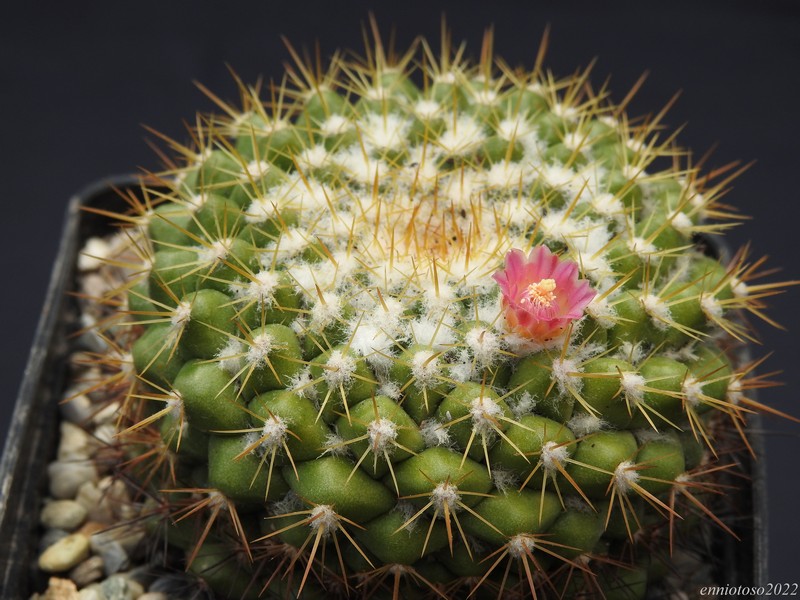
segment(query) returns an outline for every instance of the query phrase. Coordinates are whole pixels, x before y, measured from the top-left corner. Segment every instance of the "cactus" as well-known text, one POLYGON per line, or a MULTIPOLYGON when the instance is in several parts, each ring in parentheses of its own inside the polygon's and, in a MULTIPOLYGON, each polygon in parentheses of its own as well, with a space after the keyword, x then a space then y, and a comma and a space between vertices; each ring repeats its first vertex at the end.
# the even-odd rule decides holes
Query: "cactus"
POLYGON ((722 202, 730 174, 701 174, 663 129, 663 113, 635 123, 588 82, 589 70, 560 81, 541 67, 545 41, 533 71, 514 69, 492 58, 490 37, 475 65, 445 39, 440 54, 422 40, 403 55, 386 50, 377 35, 365 58, 335 57, 326 69, 303 60, 290 48, 296 63, 263 100, 258 89, 240 83, 241 107, 211 96, 224 114, 198 117, 190 145, 166 140, 178 156, 121 218, 129 243, 124 263, 131 276, 112 300, 118 314, 98 327, 130 346, 129 391, 118 422, 128 476, 143 488, 152 528, 182 553, 184 565, 223 597, 539 597, 640 598, 665 578, 670 555, 694 528, 715 527, 734 533, 715 510, 719 472, 735 469, 724 456, 747 443, 747 414, 768 410, 747 392, 766 383, 738 351, 755 335, 743 316, 765 319, 763 300, 787 284, 755 282, 764 267, 742 250, 722 263, 700 242, 722 232, 738 219, 722 202))

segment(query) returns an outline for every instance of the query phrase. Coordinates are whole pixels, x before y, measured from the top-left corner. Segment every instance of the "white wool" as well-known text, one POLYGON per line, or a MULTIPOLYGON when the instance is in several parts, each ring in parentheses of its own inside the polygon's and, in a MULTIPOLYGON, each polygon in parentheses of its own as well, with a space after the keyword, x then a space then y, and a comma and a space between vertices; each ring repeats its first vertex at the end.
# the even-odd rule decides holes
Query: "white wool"
POLYGON ((718 321, 723 317, 724 311, 722 304, 718 301, 714 295, 710 294, 702 294, 700 300, 700 305, 703 312, 710 321, 718 321))
POLYGON ((389 166, 379 159, 371 157, 368 153, 366 154, 359 144, 336 153, 334 161, 338 164, 356 181, 368 186, 373 186, 376 176, 385 176, 390 170, 389 166))
POLYGON ((586 312, 604 329, 609 329, 617 323, 618 316, 615 310, 609 303, 606 297, 595 296, 586 308, 586 312))
POLYGON ((540 460, 545 470, 549 474, 554 474, 559 472, 559 467, 563 468, 569 456, 569 453, 565 445, 560 445, 553 441, 548 441, 541 448, 540 460))
POLYGON ((328 151, 324 145, 319 144, 315 146, 303 150, 298 154, 297 159, 298 163, 303 167, 307 169, 312 169, 324 167, 327 163, 330 156, 328 151))
POLYGON ((322 376, 330 389, 337 389, 341 387, 348 388, 352 382, 354 372, 355 373, 357 366, 355 359, 351 356, 339 350, 334 350, 325 364, 322 376))
POLYGON ((613 218, 619 217, 625 214, 625 207, 621 200, 611 193, 603 193, 593 196, 590 202, 593 209, 601 215, 613 218))
POLYGON ((620 380, 620 384, 625 394, 628 401, 631 405, 635 406, 643 402, 644 393, 646 384, 644 377, 636 373, 630 372, 622 372, 620 380))
POLYGON ((645 258, 652 254, 656 253, 658 250, 652 243, 638 236, 634 236, 628 241, 627 246, 631 252, 641 257, 645 258))
POLYGON ((248 364, 257 368, 265 366, 268 361, 268 357, 274 348, 275 338, 270 334, 265 332, 257 335, 252 339, 245 357, 248 364))
POLYGON ((605 422, 600 418, 595 415, 584 413, 580 413, 573 416, 567 424, 567 427, 579 438, 583 437, 601 430, 606 426, 605 422))
POLYGON ((510 556, 516 559, 525 558, 531 554, 535 550, 536 546, 535 539, 529 534, 519 534, 512 537, 508 542, 506 547, 510 556))
POLYGON ((365 142, 379 149, 392 149, 397 148, 404 144, 409 125, 408 121, 393 113, 384 114, 368 113, 365 118, 359 121, 358 125, 362 131, 365 142))
POLYGON ((191 318, 191 304, 185 300, 177 304, 170 318, 170 323, 173 330, 183 327, 191 318))
POLYGON ((518 477, 512 471, 493 466, 491 473, 492 482, 497 490, 505 494, 518 487, 519 483, 518 477))
POLYGON ((638 482, 640 478, 639 472, 634 468, 634 464, 629 461, 622 461, 616 468, 614 472, 614 484, 618 492, 622 494, 627 494, 634 486, 638 482))
POLYGON ((471 401, 470 406, 470 413, 474 431, 480 435, 486 436, 494 434, 498 419, 503 413, 501 406, 490 397, 479 396, 471 401))
POLYGON ((569 389, 577 391, 582 390, 583 380, 579 375, 580 369, 576 361, 566 358, 555 358, 552 364, 552 378, 557 382, 558 390, 561 394, 569 394, 569 389))
POLYGON ((445 350, 452 346, 455 342, 455 336, 451 328, 446 325, 433 320, 420 317, 419 319, 412 321, 408 323, 412 338, 417 344, 429 347, 434 350, 438 351, 445 350))
POLYGON ((332 114, 325 119, 320 125, 319 128, 322 135, 326 137, 336 135, 344 132, 351 127, 350 121, 344 116, 336 114, 332 114))
POLYGON ((654 294, 644 294, 641 300, 642 306, 650 317, 655 327, 663 331, 669 328, 672 321, 672 316, 669 307, 661 298, 654 294))
POLYGON ((484 140, 485 136, 482 124, 467 115, 459 114, 453 124, 453 119, 448 117, 448 129, 440 136, 436 142, 447 154, 454 155, 466 154, 472 151, 484 140))
POLYGON ((420 425, 420 432, 427 447, 442 446, 449 446, 453 443, 448 430, 444 425, 435 419, 430 419, 423 421, 420 425))
POLYGON ((433 100, 423 99, 416 102, 413 107, 413 112, 423 120, 429 120, 438 114, 442 109, 441 105, 433 100))
POLYGON ((340 318, 342 313, 342 301, 339 295, 329 291, 323 291, 321 297, 316 298, 316 301, 310 311, 311 319, 310 324, 310 328, 315 331, 326 327, 330 325, 340 318))
POLYGON ((227 257, 234 240, 231 238, 225 238, 223 239, 216 240, 207 245, 195 247, 199 263, 213 263, 221 261, 227 257))
POLYGON ((253 160, 243 167, 242 173, 240 177, 243 179, 260 179, 271 167, 271 163, 265 160, 253 160))
POLYGON ((496 127, 496 132, 498 136, 506 140, 518 140, 535 132, 535 126, 527 119, 520 115, 515 118, 507 118, 500 121, 496 127))
POLYGON ((225 346, 217 353, 216 358, 219 362, 219 366, 224 370, 233 375, 237 373, 241 367, 241 360, 244 355, 243 346, 242 342, 236 338, 230 338, 225 346))
POLYGON ((529 183, 532 177, 532 171, 520 163, 502 161, 491 166, 486 176, 486 181, 489 187, 493 189, 506 190, 516 190, 524 186, 529 183))
POLYGON ((694 225, 689 216, 682 212, 677 212, 672 216, 670 220, 673 227, 680 232, 686 235, 688 235, 692 233, 694 229, 694 225))
POLYGON ((266 450, 270 451, 281 448, 287 435, 288 427, 287 421, 281 417, 276 415, 272 415, 267 417, 261 432, 261 444, 266 450))
POLYGON ((686 404, 693 408, 697 407, 703 400, 703 391, 704 384, 693 376, 689 375, 685 379, 682 386, 682 393, 686 404))
POLYGON ((438 484, 431 493, 431 500, 436 510, 442 514, 445 504, 451 513, 458 509, 458 503, 460 500, 457 487, 451 483, 444 482, 438 484))
POLYGON ((337 531, 339 527, 339 517, 331 505, 317 505, 312 508, 310 512, 309 525, 314 532, 321 531, 324 538, 333 532, 337 531))
POLYGON ((383 456, 385 452, 388 453, 395 448, 394 442, 397 436, 397 425, 385 417, 371 421, 367 427, 367 433, 369 437, 370 448, 374 454, 383 456))
POLYGON ((430 350, 422 350, 415 353, 411 361, 411 371, 415 381, 415 385, 420 389, 427 389, 432 387, 439 383, 441 378, 439 356, 434 352, 430 350))
POLYGON ((479 365, 483 367, 490 367, 497 363, 502 357, 502 339, 486 327, 475 327, 468 331, 464 338, 465 343, 472 353, 479 365))

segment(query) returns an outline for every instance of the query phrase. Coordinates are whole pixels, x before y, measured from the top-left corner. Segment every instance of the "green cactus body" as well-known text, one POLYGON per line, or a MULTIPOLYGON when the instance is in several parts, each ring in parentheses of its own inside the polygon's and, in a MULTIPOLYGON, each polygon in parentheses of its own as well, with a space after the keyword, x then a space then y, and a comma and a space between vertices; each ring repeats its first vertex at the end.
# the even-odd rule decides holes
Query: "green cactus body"
MULTIPOLYGON (((158 439, 177 468, 149 483, 153 490, 167 489, 173 520, 188 512, 209 525, 181 543, 191 569, 222 594, 335 596, 348 588, 351 596, 456 597, 472 592, 589 594, 601 588, 608 597, 642 597, 649 581, 630 548, 667 526, 677 512, 669 498, 693 495, 687 481, 701 477, 715 446, 715 426, 744 417, 742 382, 747 373, 728 350, 747 332, 733 314, 761 307, 748 293, 746 262, 725 266, 696 250, 691 236, 725 227, 714 220, 721 188, 705 187, 696 169, 660 170, 653 161, 674 151, 656 119, 636 128, 591 93, 584 78, 556 81, 542 72, 495 71, 488 62, 473 65, 449 53, 413 71, 414 54, 389 62, 379 47, 366 62, 338 63, 327 74, 282 91, 283 105, 271 112, 248 90, 242 111, 228 110, 196 135, 206 150, 166 177, 158 206, 143 212, 129 235, 144 252, 145 281, 130 290, 131 320, 142 324, 132 348, 138 388, 162 394, 158 439), (513 282, 512 261, 553 263, 554 273, 513 282), (212 565, 214 554, 228 552, 236 561, 212 565), (566 304, 583 294, 577 314, 566 304), (237 582, 243 572, 253 585, 237 582)), ((134 393, 122 418, 135 425, 141 414, 134 393)))

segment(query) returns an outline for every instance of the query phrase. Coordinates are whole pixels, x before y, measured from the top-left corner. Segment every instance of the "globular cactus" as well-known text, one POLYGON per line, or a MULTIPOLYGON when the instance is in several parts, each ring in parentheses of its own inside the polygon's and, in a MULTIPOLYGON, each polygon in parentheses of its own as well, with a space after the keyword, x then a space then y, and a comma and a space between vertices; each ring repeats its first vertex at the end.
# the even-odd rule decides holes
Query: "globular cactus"
POLYGON ((263 101, 258 90, 241 84, 241 108, 213 97, 224 114, 198 118, 191 146, 167 140, 179 157, 123 218, 135 266, 122 294, 120 317, 100 326, 130 331, 130 390, 119 421, 129 474, 145 491, 154 529, 184 551, 186 568, 204 578, 220 597, 539 597, 640 598, 669 571, 669 555, 701 520, 729 530, 712 508, 718 471, 733 468, 722 459, 733 443, 746 444, 746 415, 764 408, 748 395, 748 388, 763 384, 736 352, 753 335, 742 315, 764 318, 763 299, 781 286, 754 282, 762 265, 742 252, 721 263, 700 242, 724 231, 737 216, 719 202, 730 179, 706 177, 690 164, 663 127, 663 114, 635 122, 587 82, 588 70, 561 81, 537 66, 526 72, 493 60, 488 41, 476 65, 446 43, 438 55, 423 41, 402 56, 386 51, 378 40, 363 59, 335 56, 327 70, 299 59, 263 101))

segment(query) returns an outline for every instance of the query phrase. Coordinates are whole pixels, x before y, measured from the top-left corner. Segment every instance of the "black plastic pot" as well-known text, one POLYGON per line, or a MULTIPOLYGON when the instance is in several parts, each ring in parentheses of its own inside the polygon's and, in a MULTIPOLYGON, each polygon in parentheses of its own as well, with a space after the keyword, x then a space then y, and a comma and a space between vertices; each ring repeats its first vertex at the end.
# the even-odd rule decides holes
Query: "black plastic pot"
MULTIPOLYGON (((101 181, 85 189, 70 200, 57 260, 53 270, 45 303, 16 404, 0 468, 0 596, 3 600, 26 599, 34 592, 46 588, 45 578, 37 569, 39 530, 38 518, 42 499, 47 489, 46 465, 55 457, 58 425, 58 402, 65 388, 70 334, 78 329, 79 311, 76 301, 67 292, 76 289, 76 264, 79 251, 89 237, 111 232, 112 225, 107 218, 81 210, 86 207, 120 211, 125 208, 119 192, 138 193, 139 181, 131 177, 116 177, 101 181)), ((739 586, 767 585, 766 494, 762 440, 755 432, 750 440, 761 460, 755 462, 745 451, 733 457, 751 477, 749 482, 738 478, 730 482, 736 485, 721 499, 720 514, 740 538, 739 542, 717 528, 709 527, 710 537, 701 541, 699 549, 706 563, 712 565, 715 579, 701 584, 739 586)), ((760 430, 757 422, 754 431, 760 430)))

